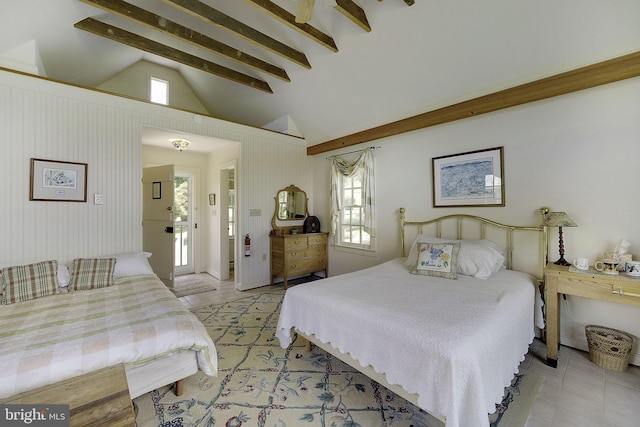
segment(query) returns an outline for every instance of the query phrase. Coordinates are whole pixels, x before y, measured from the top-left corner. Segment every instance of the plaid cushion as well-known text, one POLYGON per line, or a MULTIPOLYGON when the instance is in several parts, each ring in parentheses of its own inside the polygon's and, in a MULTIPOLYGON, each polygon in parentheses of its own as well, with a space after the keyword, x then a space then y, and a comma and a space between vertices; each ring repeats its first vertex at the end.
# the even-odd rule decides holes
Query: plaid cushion
POLYGON ((71 271, 71 278, 69 288, 70 291, 85 290, 105 287, 113 285, 113 273, 116 261, 116 258, 93 258, 87 259, 79 258, 73 260, 71 271))
POLYGON ((4 290, 2 294, 2 304, 10 304, 37 298, 58 293, 57 272, 57 261, 51 260, 25 265, 6 267, 1 270, 0 277, 0 284, 4 290))

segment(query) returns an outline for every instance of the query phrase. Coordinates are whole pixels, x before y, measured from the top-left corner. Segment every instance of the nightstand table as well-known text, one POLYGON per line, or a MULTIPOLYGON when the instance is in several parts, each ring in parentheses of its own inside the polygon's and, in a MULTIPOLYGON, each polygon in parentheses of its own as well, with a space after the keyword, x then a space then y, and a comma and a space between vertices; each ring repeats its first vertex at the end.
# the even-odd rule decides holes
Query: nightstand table
POLYGON ((573 268, 557 265, 550 263, 545 270, 546 315, 547 365, 557 367, 560 326, 560 294, 566 294, 632 305, 640 306, 640 279, 630 277, 623 273, 616 275, 609 275, 600 273, 594 270, 580 271, 573 268))

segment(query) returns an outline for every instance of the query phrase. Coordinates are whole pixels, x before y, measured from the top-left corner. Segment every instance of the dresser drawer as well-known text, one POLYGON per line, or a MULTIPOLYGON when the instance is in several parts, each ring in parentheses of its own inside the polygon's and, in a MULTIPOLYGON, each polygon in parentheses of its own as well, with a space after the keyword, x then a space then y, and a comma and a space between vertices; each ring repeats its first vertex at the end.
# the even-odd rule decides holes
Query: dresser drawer
POLYGON ((293 237, 286 237, 286 243, 285 241, 286 250, 298 249, 302 248, 303 249, 307 247, 308 245, 308 240, 306 236, 297 236, 293 237))
POLYGON ((317 257, 315 258, 307 258, 296 260, 291 260, 286 263, 286 272, 290 275, 294 275, 300 273, 312 272, 326 269, 327 261, 327 257, 317 257))
POLYGON ((294 275, 300 272, 304 272, 310 268, 311 264, 310 259, 304 258, 305 259, 293 260, 286 263, 286 272, 290 275, 294 275))
POLYGON ((328 261, 326 256, 320 256, 316 257, 307 259, 309 260, 308 266, 309 264, 309 268, 315 271, 326 269, 328 261))
POLYGON ((308 241, 308 245, 326 245, 327 241, 327 235, 325 234, 313 234, 307 236, 308 241))
POLYGON ((306 246, 303 248, 288 250, 286 252, 286 256, 288 260, 293 260, 302 259, 308 257, 310 253, 310 251, 306 246))

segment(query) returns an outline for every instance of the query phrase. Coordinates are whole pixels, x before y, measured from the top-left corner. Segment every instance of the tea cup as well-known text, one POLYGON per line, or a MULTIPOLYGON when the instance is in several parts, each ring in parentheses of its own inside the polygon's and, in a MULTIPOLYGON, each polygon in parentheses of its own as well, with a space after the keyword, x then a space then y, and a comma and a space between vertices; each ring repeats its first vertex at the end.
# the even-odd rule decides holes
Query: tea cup
POLYGON ((619 261, 612 259, 605 259, 598 261, 594 264, 596 270, 605 274, 614 275, 618 275, 618 269, 619 261))
POLYGON ((626 261, 625 264, 625 268, 624 270, 626 274, 636 276, 640 276, 640 261, 636 260, 631 260, 633 261, 626 261))
POLYGON ((589 262, 588 258, 576 258, 573 263, 574 267, 580 270, 588 270, 589 268, 589 262))

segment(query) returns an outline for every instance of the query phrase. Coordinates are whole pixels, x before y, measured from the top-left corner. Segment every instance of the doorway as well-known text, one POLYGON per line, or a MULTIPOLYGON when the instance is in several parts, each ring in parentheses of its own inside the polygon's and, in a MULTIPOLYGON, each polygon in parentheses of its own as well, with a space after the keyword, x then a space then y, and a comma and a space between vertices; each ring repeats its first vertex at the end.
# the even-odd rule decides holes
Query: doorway
POLYGON ((194 195, 197 194, 195 190, 195 178, 194 174, 180 171, 175 171, 174 199, 174 248, 175 252, 174 263, 174 270, 175 276, 195 273, 194 253, 195 241, 195 230, 198 224, 194 222, 194 195))

